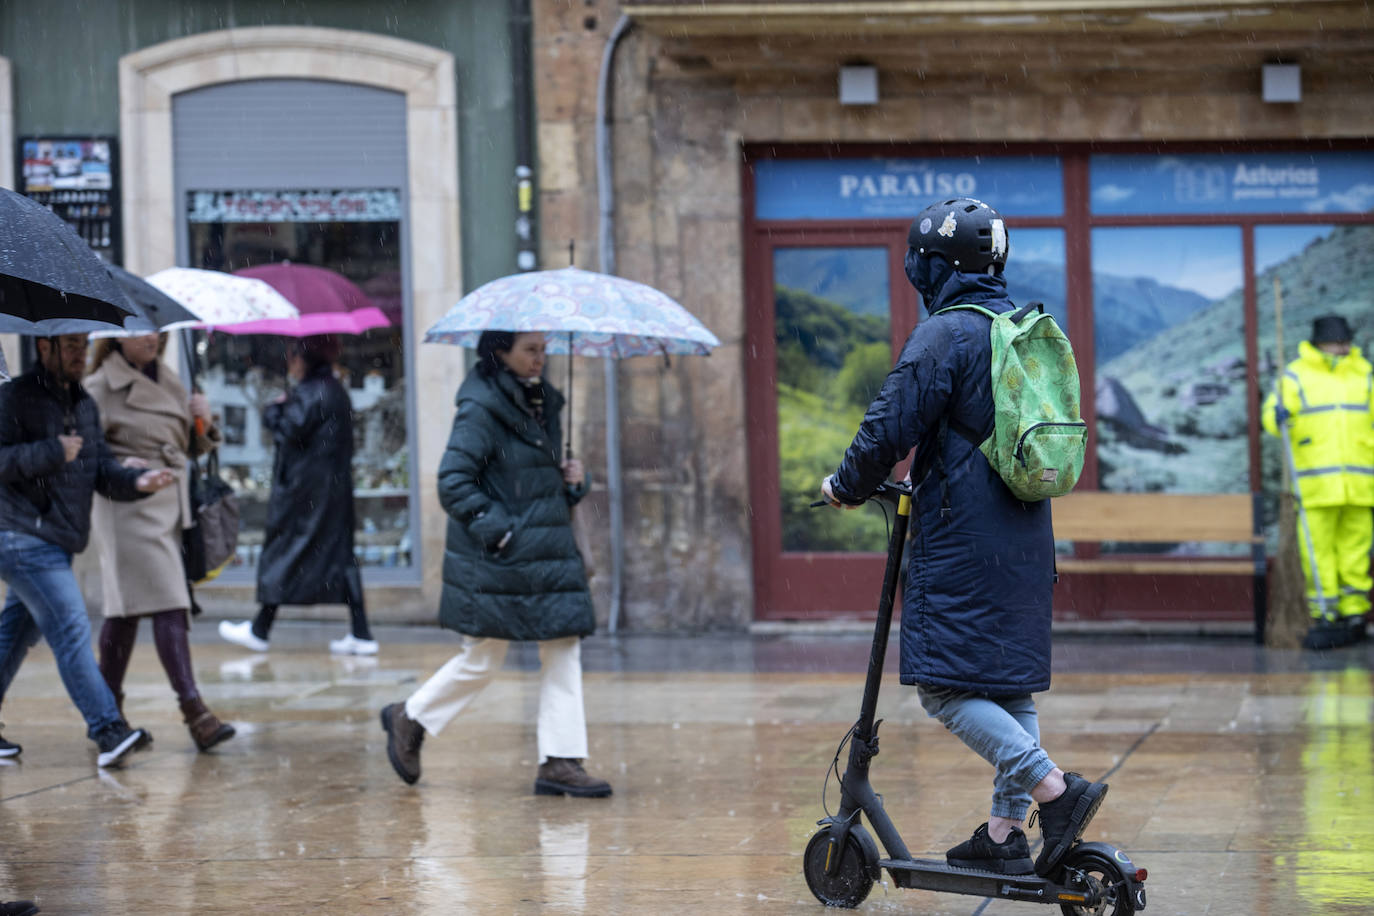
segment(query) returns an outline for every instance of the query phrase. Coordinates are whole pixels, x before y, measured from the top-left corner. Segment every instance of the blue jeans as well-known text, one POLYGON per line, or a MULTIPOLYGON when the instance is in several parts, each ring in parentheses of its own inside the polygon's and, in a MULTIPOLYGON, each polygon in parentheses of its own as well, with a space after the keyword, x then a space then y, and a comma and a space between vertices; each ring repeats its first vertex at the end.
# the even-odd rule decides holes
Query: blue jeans
POLYGON ((91 645, 91 633, 84 600, 71 566, 72 556, 58 546, 31 535, 12 531, 0 531, 0 577, 10 586, 0 616, 0 701, 4 696, 28 650, 43 636, 51 647, 66 690, 88 725, 88 736, 93 738, 100 730, 122 720, 112 693, 100 673, 91 645))
POLYGON ((918 695, 923 707, 930 716, 939 720, 947 729, 996 768, 991 815, 1020 821, 1025 818, 1032 801, 1030 791, 1054 769, 1055 765, 1039 744, 1038 719, 1033 699, 1029 694, 1012 697, 986 697, 950 688, 918 686, 918 695))

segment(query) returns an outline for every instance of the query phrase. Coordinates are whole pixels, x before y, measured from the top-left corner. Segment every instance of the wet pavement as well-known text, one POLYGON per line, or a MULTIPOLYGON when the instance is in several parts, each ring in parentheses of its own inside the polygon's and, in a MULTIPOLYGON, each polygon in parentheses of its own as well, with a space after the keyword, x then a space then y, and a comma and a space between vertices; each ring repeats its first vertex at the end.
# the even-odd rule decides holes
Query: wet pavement
MULTIPOLYGON (((240 735, 210 754, 195 753, 145 632, 127 683, 129 719, 154 731, 156 742, 123 769, 96 772, 94 751, 43 647, 33 651, 4 702, 4 736, 25 746, 21 763, 0 764, 0 898, 32 897, 50 914, 235 913, 823 913, 801 876, 801 851, 823 813, 821 788, 837 745, 856 716, 869 642, 853 635, 592 638, 583 649, 593 771, 614 783, 611 800, 533 797, 537 654, 520 645, 473 712, 424 744, 422 780, 406 787, 388 767, 376 710, 408 693, 452 653, 457 638, 432 629, 382 628, 377 660, 330 658, 324 644, 340 627, 282 622, 265 657, 217 643, 212 626, 197 624, 193 652, 205 699, 240 735)), ((1044 744, 1059 764, 1096 778, 1110 773, 1111 793, 1087 834, 1124 847, 1149 873, 1147 914, 1370 914, 1374 904, 1374 644, 1318 655, 1260 649, 1242 638, 1065 637, 1057 639, 1054 689, 1039 698, 1044 744)), ((891 669, 880 704, 882 752, 873 765, 873 781, 913 854, 939 856, 985 818, 991 770, 923 714, 912 689, 899 687, 891 669)), ((971 916, 1058 912, 1051 907, 897 889, 885 880, 857 912, 971 916)))

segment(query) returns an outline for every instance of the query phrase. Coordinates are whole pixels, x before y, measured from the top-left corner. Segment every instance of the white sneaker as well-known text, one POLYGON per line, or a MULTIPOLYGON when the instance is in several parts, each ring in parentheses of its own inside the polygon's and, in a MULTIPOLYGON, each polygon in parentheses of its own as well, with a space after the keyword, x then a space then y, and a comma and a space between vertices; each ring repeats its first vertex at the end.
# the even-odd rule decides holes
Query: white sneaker
POLYGON ((269 647, 268 641, 259 638, 252 632, 250 620, 237 623, 227 621, 221 621, 218 626, 219 635, 227 641, 251 650, 259 652, 266 652, 269 647))
POLYGON ((329 646, 331 653, 345 655, 373 656, 379 652, 379 643, 375 640, 366 640, 358 639, 350 633, 342 639, 330 641, 329 646))

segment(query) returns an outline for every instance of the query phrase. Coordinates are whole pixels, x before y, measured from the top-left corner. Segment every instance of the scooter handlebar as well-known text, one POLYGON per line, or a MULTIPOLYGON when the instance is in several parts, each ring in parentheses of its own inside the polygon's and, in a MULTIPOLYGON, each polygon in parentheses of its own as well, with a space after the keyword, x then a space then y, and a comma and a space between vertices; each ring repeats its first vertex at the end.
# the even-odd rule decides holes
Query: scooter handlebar
MULTIPOLYGON (((895 506, 903 495, 910 497, 913 493, 913 489, 910 483, 904 482, 898 483, 882 482, 866 499, 877 499, 895 506)), ((826 507, 830 504, 824 499, 810 503, 810 508, 826 507)))

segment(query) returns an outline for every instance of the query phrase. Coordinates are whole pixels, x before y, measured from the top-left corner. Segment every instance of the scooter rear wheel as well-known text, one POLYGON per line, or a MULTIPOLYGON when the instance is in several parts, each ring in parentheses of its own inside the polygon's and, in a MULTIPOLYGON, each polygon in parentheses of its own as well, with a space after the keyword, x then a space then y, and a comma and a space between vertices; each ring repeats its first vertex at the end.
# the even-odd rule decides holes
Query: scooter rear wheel
POLYGON ((804 874, 808 885, 814 896, 823 904, 833 907, 856 908, 868 895, 874 883, 872 872, 876 863, 869 863, 859 840, 850 831, 837 851, 840 858, 834 874, 826 874, 827 855, 830 844, 830 826, 817 831, 808 843, 804 855, 804 874))
POLYGON ((1098 904, 1090 907, 1074 904, 1061 904, 1061 912, 1067 916, 1133 916, 1136 911, 1124 873, 1113 861, 1094 852, 1082 852, 1072 850, 1062 866, 1065 877, 1071 869, 1081 873, 1089 883, 1099 890, 1101 898, 1098 904))

